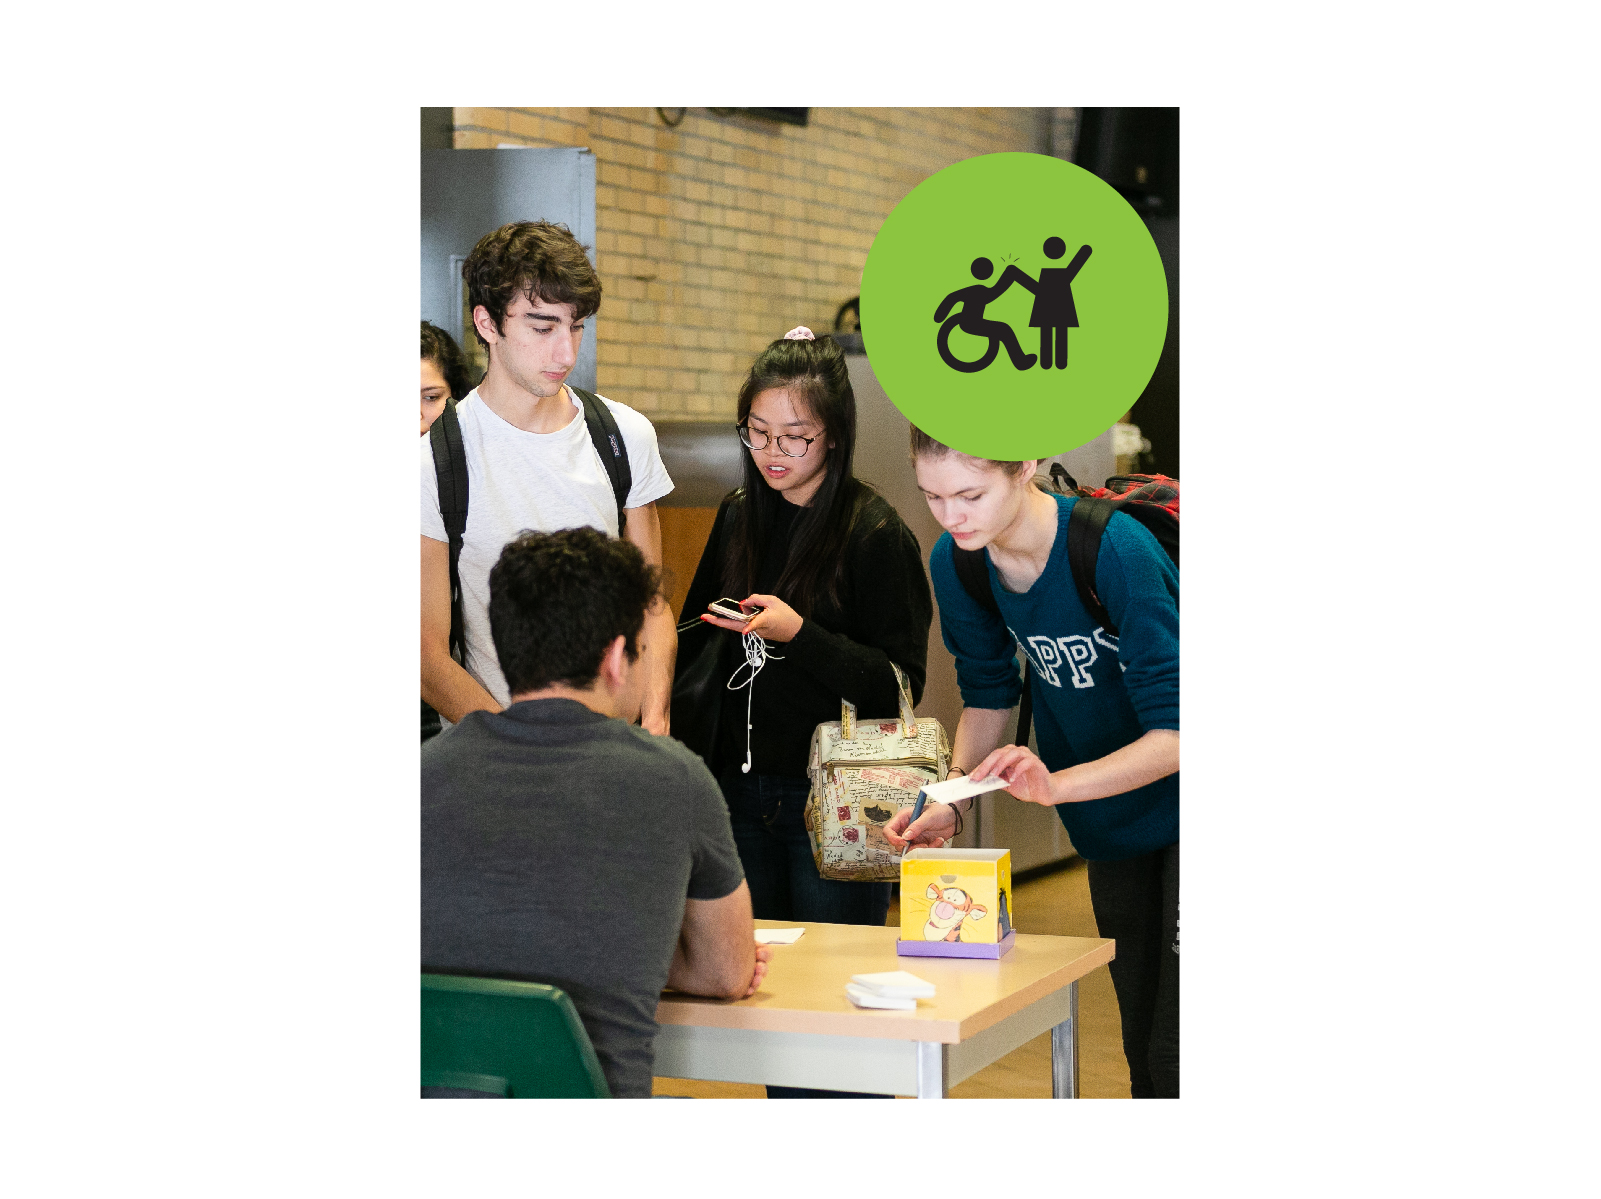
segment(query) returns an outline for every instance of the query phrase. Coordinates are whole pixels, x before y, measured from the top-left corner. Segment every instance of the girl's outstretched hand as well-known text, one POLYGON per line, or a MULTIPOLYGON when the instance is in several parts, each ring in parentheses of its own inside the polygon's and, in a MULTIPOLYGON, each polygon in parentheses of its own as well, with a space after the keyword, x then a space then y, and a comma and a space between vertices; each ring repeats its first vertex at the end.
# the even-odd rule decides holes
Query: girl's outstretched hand
POLYGON ((1018 799, 1052 807, 1062 801, 1053 794, 1051 773, 1040 759, 1028 748, 1014 745, 997 748, 968 774, 973 779, 1000 778, 1007 783, 1007 791, 1018 799))

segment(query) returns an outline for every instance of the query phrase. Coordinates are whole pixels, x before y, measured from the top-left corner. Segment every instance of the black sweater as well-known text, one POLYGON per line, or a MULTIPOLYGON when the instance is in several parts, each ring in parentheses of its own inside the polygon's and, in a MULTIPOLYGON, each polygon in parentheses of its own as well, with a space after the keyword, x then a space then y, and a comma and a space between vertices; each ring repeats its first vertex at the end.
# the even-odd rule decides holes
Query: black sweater
MULTIPOLYGON (((919 545, 892 505, 874 493, 864 505, 841 553, 846 555, 838 608, 822 596, 794 639, 786 644, 769 643, 769 658, 754 682, 750 739, 753 774, 806 778, 811 735, 819 723, 839 719, 841 697, 856 704, 859 718, 893 718, 900 712, 892 661, 907 675, 914 703, 921 699, 926 673, 927 640, 932 618, 932 599, 919 545)), ((723 500, 683 608, 681 620, 693 619, 724 593, 717 547, 732 505, 743 501, 737 491, 723 500)), ((742 765, 746 756, 746 692, 724 691, 718 744, 725 768, 742 765)), ((788 558, 795 507, 784 502, 776 529, 760 560, 755 591, 771 594, 788 558)), ((743 663, 743 652, 737 645, 727 658, 731 664, 743 663)), ((718 629, 716 636, 735 640, 740 635, 718 629)))

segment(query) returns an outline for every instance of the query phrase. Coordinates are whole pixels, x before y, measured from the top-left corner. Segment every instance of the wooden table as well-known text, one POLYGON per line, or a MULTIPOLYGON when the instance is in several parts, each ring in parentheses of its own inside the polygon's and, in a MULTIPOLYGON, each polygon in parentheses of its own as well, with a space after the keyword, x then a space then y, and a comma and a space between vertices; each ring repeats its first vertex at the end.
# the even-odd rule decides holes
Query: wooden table
MULTIPOLYGON (((1077 981, 1115 956, 1112 940, 1019 934, 1013 949, 999 960, 897 957, 898 928, 813 923, 795 945, 775 946, 763 987, 752 998, 731 1002, 666 993, 656 1012, 660 1030, 654 1046, 656 1076, 944 1098, 951 1087, 1049 1029, 1052 1033, 1052 1097, 1078 1097, 1077 981), (936 985, 936 998, 919 1002, 916 1012, 854 1008, 843 989, 853 974, 905 969, 936 985)), ((795 927, 801 923, 757 920, 757 927, 795 927)))

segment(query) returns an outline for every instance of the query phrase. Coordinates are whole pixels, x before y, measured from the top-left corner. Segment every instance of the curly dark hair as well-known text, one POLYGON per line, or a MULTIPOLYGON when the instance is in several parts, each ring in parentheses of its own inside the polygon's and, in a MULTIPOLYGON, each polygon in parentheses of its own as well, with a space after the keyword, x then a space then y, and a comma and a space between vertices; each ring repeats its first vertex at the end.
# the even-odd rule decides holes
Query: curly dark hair
POLYGON ((461 350, 446 331, 425 320, 421 322, 421 358, 433 362, 449 386, 452 400, 461 401, 472 388, 468 367, 461 350))
MULTIPOLYGON (((498 330, 503 332, 505 312, 517 293, 553 304, 573 304, 575 321, 584 319, 598 311, 602 295, 602 283, 580 244, 565 225, 541 220, 516 222, 502 226, 480 239, 462 265, 462 276, 467 291, 469 312, 484 305, 498 330)), ((483 345, 489 345, 474 326, 474 335, 483 345)))
POLYGON ((540 690, 557 683, 582 689, 595 682, 604 654, 619 635, 625 638, 625 650, 631 662, 639 657, 637 640, 648 609, 660 593, 660 574, 630 541, 609 538, 591 527, 547 533, 526 531, 506 545, 490 574, 489 619, 498 661, 512 696, 540 690))

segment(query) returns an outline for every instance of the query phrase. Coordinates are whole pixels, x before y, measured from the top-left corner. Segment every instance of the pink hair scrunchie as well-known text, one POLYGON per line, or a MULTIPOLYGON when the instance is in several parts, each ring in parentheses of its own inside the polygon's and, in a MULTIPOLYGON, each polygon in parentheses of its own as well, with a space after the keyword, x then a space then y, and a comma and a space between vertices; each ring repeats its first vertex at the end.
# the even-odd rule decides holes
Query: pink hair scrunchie
POLYGON ((784 335, 784 340, 807 340, 811 341, 815 340, 814 335, 810 329, 804 326, 798 326, 784 335))

